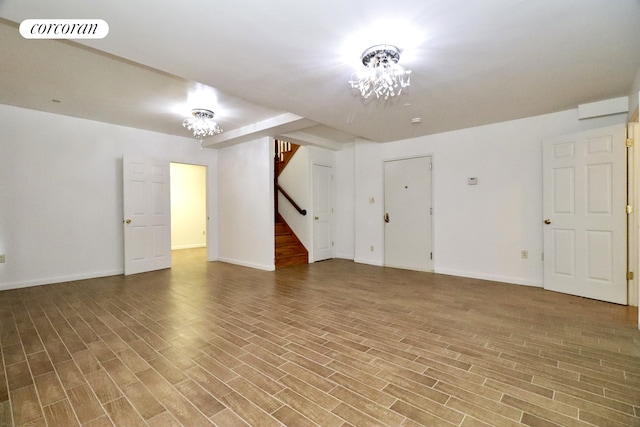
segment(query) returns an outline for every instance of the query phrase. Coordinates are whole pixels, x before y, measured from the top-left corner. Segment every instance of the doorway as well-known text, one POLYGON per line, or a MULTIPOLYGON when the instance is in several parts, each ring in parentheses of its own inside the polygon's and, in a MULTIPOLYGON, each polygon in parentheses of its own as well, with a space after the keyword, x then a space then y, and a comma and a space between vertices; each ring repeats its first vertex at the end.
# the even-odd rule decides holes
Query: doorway
POLYGON ((171 162, 170 167, 171 230, 171 249, 174 254, 180 254, 179 258, 173 257, 177 260, 183 259, 188 250, 189 258, 201 258, 206 261, 207 255, 207 186, 207 166, 171 162))
POLYGON ((419 157, 394 160, 384 162, 384 266, 423 271, 434 271, 433 253, 432 196, 432 156, 419 157))

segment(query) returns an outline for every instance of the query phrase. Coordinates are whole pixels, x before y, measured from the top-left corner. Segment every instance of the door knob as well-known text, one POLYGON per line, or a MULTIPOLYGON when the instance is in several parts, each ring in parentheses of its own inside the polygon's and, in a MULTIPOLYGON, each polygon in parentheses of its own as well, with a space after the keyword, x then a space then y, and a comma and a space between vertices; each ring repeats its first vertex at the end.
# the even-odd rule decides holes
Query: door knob
POLYGON ((389 215, 388 213, 385 213, 384 219, 385 223, 389 223, 390 220, 389 215))
POLYGON ((126 224, 130 224, 131 223, 131 219, 126 219, 125 223, 126 221, 126 224))
POLYGON ((550 219, 546 219, 545 218, 544 223, 548 225, 551 224, 551 220, 550 219))
POLYGON ((319 220, 319 217, 318 216, 314 216, 314 220, 319 220))

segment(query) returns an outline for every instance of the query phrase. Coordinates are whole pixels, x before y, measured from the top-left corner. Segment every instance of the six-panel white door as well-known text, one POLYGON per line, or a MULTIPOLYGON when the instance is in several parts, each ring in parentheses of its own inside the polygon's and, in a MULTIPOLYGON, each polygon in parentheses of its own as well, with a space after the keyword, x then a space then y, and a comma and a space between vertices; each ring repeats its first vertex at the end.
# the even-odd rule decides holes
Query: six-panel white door
POLYGON ((333 174, 331 166, 315 164, 312 166, 313 180, 313 213, 314 217, 313 224, 313 261, 319 261, 333 258, 332 225, 333 208, 332 207, 332 188, 333 174))
POLYGON ((124 252, 125 258, 124 265, 125 275, 138 273, 171 267, 170 216, 170 203, 169 162, 148 159, 130 158, 125 157, 123 161, 124 225, 124 252))
POLYGON ((624 124, 580 133, 550 138, 543 140, 543 201, 544 231, 544 289, 627 305, 626 256, 626 151, 625 145, 626 131, 624 124))

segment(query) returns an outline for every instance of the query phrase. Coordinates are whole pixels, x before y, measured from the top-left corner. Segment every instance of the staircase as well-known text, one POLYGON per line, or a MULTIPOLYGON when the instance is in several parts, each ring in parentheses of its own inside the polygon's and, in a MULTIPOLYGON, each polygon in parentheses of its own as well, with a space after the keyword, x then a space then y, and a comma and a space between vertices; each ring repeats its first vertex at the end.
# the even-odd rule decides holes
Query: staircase
POLYGON ((299 240, 286 223, 279 218, 281 220, 275 223, 275 268, 277 269, 289 266, 308 263, 308 252, 304 246, 299 240))
MULTIPOLYGON (((293 156, 299 147, 299 146, 282 141, 275 140, 275 145, 275 205, 276 210, 275 237, 275 268, 277 269, 289 266, 308 263, 308 252, 304 246, 278 212, 278 192, 282 191, 284 195, 300 212, 300 208, 295 203, 283 190, 278 190, 277 178, 293 156)), ((306 216, 306 211, 302 210, 301 214, 306 216)))

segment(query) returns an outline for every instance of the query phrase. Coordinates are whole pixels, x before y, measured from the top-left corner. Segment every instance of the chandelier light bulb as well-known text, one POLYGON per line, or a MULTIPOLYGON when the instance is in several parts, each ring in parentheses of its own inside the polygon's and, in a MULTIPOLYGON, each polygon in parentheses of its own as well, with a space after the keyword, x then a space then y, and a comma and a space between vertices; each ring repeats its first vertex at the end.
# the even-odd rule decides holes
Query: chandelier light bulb
POLYGON ((192 117, 188 118, 183 121, 183 127, 192 132, 194 137, 201 143, 204 137, 210 136, 221 133, 222 130, 214 119, 214 114, 212 111, 205 109, 196 109, 192 110, 192 117))
POLYGON ((349 82, 352 88, 358 90, 363 98, 367 99, 372 96, 386 100, 391 97, 400 95, 403 89, 410 86, 410 78, 411 70, 406 70, 398 64, 400 56, 400 52, 397 47, 390 45, 376 45, 364 51, 361 57, 364 69, 354 72, 349 82))

